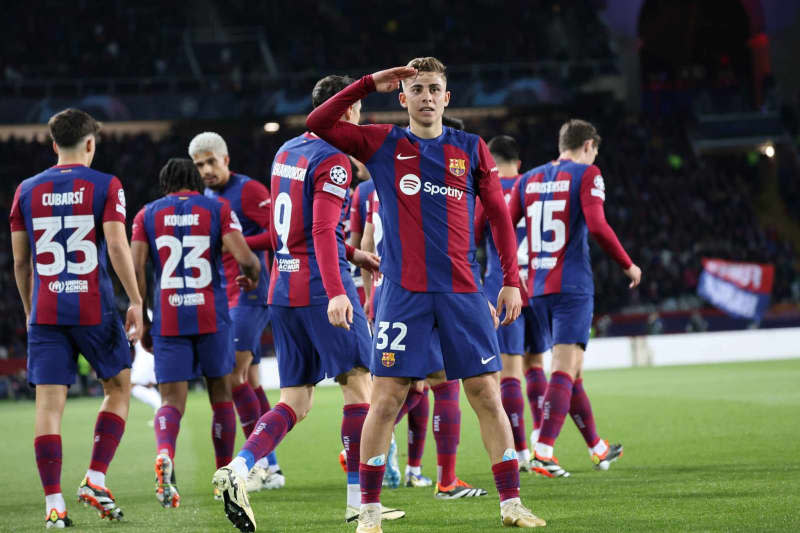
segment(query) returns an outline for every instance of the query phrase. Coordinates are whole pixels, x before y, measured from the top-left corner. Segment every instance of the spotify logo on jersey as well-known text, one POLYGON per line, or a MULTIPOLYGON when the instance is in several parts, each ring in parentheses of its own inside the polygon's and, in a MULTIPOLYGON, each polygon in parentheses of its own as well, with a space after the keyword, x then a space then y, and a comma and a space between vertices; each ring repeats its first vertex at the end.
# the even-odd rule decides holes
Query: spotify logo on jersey
POLYGON ((399 183, 399 187, 401 191, 405 194, 410 196, 419 193, 421 186, 421 181, 419 177, 413 174, 406 174, 400 179, 399 183))

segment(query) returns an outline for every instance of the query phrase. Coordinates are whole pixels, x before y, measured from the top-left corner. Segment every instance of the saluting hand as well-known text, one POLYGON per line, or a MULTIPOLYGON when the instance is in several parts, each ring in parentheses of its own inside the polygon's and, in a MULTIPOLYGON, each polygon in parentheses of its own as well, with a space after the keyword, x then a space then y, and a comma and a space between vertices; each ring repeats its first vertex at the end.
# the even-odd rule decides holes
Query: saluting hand
POLYGON ((330 324, 349 330, 350 329, 350 325, 353 321, 353 308, 351 302, 345 293, 332 298, 329 302, 327 312, 330 324))
POLYGON ((372 77, 376 87, 376 92, 391 92, 398 89, 401 81, 413 77, 417 75, 417 69, 410 67, 396 67, 372 73, 372 77))

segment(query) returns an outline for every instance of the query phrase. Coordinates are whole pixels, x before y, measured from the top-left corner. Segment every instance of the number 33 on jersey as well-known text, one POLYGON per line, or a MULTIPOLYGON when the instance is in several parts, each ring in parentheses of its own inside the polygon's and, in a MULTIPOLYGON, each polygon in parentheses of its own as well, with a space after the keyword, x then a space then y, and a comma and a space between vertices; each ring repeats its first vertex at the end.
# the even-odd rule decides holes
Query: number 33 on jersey
POLYGON ((146 205, 135 217, 131 239, 147 242, 155 278, 153 332, 158 335, 171 336, 215 333, 221 323, 229 324, 228 304, 220 273, 222 261, 221 252, 222 236, 232 231, 241 231, 241 225, 229 205, 193 192, 172 193, 146 205))

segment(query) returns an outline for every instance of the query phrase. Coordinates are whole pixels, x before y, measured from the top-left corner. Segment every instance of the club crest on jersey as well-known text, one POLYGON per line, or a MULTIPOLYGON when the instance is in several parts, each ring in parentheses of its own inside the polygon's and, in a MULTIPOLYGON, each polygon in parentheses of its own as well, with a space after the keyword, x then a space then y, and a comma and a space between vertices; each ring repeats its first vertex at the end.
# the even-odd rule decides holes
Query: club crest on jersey
POLYGON ((466 162, 464 159, 456 158, 449 158, 449 169, 450 173, 457 177, 463 176, 466 172, 466 162))
POLYGON ((393 352, 383 352, 382 357, 382 362, 383 366, 388 367, 390 367, 394 366, 395 362, 395 353, 393 352))

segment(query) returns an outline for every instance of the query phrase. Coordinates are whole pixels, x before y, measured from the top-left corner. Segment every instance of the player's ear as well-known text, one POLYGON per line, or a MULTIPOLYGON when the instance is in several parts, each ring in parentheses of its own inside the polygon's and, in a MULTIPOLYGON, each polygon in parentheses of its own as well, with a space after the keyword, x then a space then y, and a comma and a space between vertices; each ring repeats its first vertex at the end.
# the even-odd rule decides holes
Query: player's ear
POLYGON ((95 146, 95 138, 93 135, 89 135, 86 140, 85 147, 86 153, 92 153, 94 150, 95 146))
POLYGON ((223 159, 225 166, 228 167, 230 162, 230 158, 228 154, 226 154, 223 159))
POLYGON ((59 153, 59 148, 55 141, 53 141, 52 144, 53 151, 58 155, 59 153))
MULTIPOLYGON (((405 93, 401 90, 398 95, 399 100, 400 104, 403 108, 407 108, 407 101, 405 93)), ((402 89, 402 83, 401 85, 401 89, 402 89)))
POLYGON ((518 174, 521 167, 521 160, 516 160, 516 167, 518 174))
POLYGON ((450 91, 445 91, 444 104, 445 108, 446 107, 449 105, 450 97, 450 91))

